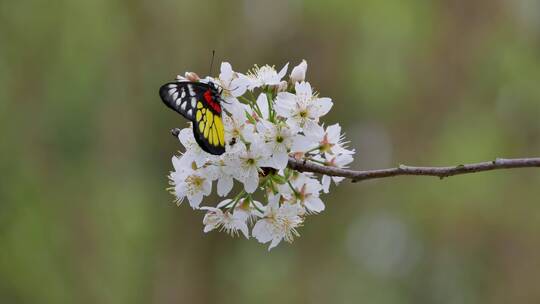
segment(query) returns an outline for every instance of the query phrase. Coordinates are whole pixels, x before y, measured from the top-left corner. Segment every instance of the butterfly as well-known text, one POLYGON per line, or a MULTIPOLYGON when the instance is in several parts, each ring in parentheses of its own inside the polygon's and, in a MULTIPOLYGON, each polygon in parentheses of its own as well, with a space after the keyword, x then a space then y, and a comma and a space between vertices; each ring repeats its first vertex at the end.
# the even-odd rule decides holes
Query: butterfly
POLYGON ((225 151, 225 139, 224 128, 222 118, 222 110, 221 103, 223 100, 221 96, 222 90, 218 85, 211 81, 207 83, 188 81, 177 81, 164 84, 159 90, 159 94, 163 102, 170 108, 179 113, 187 119, 192 122, 194 136, 196 141, 203 150, 214 155, 222 155, 225 151))

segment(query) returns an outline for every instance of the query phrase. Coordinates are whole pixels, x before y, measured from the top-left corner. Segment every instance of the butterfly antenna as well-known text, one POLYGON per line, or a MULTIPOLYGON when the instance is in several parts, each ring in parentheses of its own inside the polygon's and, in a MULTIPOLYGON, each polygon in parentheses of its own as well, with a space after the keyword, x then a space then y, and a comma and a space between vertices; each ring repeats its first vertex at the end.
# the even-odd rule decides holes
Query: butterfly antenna
POLYGON ((212 72, 213 65, 215 54, 215 50, 212 50, 212 55, 209 74, 210 76, 212 72))

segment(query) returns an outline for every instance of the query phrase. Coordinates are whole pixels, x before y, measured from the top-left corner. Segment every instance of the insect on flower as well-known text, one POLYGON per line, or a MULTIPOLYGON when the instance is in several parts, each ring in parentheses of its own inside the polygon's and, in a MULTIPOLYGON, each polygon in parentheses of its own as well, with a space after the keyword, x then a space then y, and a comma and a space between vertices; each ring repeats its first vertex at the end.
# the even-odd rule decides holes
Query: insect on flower
POLYGON ((287 166, 291 157, 307 162, 340 168, 345 167, 353 160, 354 150, 350 150, 338 124, 325 127, 320 120, 332 107, 333 103, 330 98, 319 96, 305 79, 308 62, 302 60, 286 79, 288 63, 278 72, 272 65, 254 66, 247 75, 234 71, 229 63, 222 62, 219 76, 200 78, 194 73, 186 73, 184 77, 178 76, 176 81, 164 84, 159 91, 161 98, 166 105, 186 118, 191 122, 189 127, 173 132, 185 150, 172 158, 174 170, 168 175, 178 206, 186 199, 193 209, 207 212, 203 220, 204 232, 215 230, 228 232, 231 236, 243 235, 247 238, 252 237, 261 243, 269 243, 269 250, 283 241, 292 242, 299 234, 298 230, 308 217, 323 212, 326 207, 320 195, 329 192, 331 181, 339 183, 340 178, 298 171, 287 166), (206 201, 214 188, 217 195, 225 199, 219 203, 206 201), (234 194, 235 184, 242 185, 234 194))
POLYGON ((221 97, 223 89, 212 81, 206 82, 185 81, 180 79, 176 81, 164 84, 159 90, 160 97, 167 106, 180 114, 193 123, 193 131, 196 141, 203 150, 211 154, 220 155, 225 152, 225 141, 224 128, 222 120, 222 109, 221 104, 223 100, 221 97))

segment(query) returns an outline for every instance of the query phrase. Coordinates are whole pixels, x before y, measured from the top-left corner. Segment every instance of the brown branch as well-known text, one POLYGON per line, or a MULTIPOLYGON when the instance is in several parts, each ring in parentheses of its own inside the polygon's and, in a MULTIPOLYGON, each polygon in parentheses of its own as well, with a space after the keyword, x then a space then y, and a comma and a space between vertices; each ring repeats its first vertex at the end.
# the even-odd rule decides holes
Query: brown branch
MULTIPOLYGON (((393 168, 357 171, 321 165, 292 158, 289 158, 288 167, 301 172, 310 172, 332 176, 336 176, 348 178, 355 182, 371 179, 381 178, 405 175, 418 175, 438 177, 442 179, 448 177, 456 175, 503 169, 519 168, 536 167, 540 167, 540 157, 535 158, 522 158, 508 159, 498 158, 492 161, 444 167, 419 167, 403 165, 393 168)), ((171 132, 174 136, 178 136, 179 129, 172 129, 171 132)))
POLYGON ((290 158, 288 164, 289 168, 304 172, 310 172, 323 174, 331 176, 338 176, 348 178, 355 182, 371 179, 381 178, 405 175, 415 175, 434 176, 442 179, 446 177, 457 175, 502 169, 533 167, 540 167, 540 158, 528 158, 508 159, 498 158, 492 161, 469 164, 461 164, 456 166, 440 167, 420 167, 400 165, 394 168, 358 171, 319 165, 290 158))

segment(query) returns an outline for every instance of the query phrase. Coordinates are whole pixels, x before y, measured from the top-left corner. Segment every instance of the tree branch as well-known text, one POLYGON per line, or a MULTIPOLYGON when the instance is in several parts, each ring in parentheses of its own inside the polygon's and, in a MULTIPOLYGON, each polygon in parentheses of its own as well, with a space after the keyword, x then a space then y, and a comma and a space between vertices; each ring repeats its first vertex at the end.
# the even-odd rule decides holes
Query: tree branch
POLYGON ((310 172, 323 174, 331 176, 338 176, 348 178, 355 182, 371 179, 381 178, 405 175, 418 175, 439 177, 441 179, 451 176, 465 174, 502 169, 533 167, 540 167, 540 158, 530 158, 508 159, 497 158, 496 160, 492 161, 469 164, 463 164, 455 166, 441 167, 420 167, 401 165, 394 168, 359 171, 357 171, 332 167, 324 166, 290 158, 288 163, 288 167, 303 172, 310 172))
MULTIPOLYGON (((292 158, 289 158, 288 167, 301 172, 309 172, 333 176, 348 178, 355 182, 371 179, 381 178, 405 175, 418 175, 439 177, 441 179, 456 175, 503 169, 519 168, 536 167, 540 167, 540 157, 535 158, 520 158, 510 159, 498 158, 492 161, 444 167, 419 167, 403 165, 393 168, 357 171, 321 165, 292 158)), ((180 130, 176 128, 171 130, 172 134, 177 137, 180 130)))

